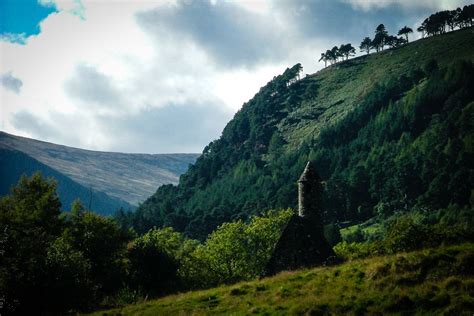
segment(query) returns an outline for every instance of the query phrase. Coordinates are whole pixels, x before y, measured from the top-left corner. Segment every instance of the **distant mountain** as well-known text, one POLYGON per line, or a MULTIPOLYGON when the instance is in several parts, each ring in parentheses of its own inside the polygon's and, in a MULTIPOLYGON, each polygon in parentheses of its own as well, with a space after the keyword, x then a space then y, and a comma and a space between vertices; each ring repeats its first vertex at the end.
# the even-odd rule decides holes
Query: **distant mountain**
POLYGON ((313 74, 300 79, 301 65, 297 64, 265 85, 252 99, 245 103, 223 130, 221 138, 209 144, 195 163, 181 178, 178 187, 163 186, 137 209, 132 219, 126 219, 140 232, 147 231, 150 227, 171 226, 193 237, 203 239, 220 224, 233 219, 246 218, 267 209, 295 207, 297 202, 297 180, 308 160, 312 160, 325 184, 325 222, 360 221, 379 215, 388 216, 396 211, 418 209, 435 211, 449 206, 468 207, 474 196, 472 185, 474 178, 474 120, 474 34, 473 27, 423 39, 399 47, 337 63, 313 74))
POLYGON ((25 154, 19 151, 0 148, 0 173, 1 177, 0 186, 0 196, 8 194, 13 184, 17 183, 19 178, 23 175, 31 176, 35 172, 40 171, 45 177, 54 177, 58 184, 57 191, 61 201, 63 210, 70 210, 71 203, 76 199, 80 199, 86 207, 90 207, 94 212, 104 215, 111 215, 121 207, 125 209, 134 209, 134 206, 120 199, 110 197, 106 194, 83 186, 79 184, 63 174, 47 166, 25 154))
MULTIPOLYGON (((180 175, 187 170, 190 164, 194 163, 199 154, 134 154, 92 151, 69 147, 36 140, 12 135, 0 131, 0 149, 3 149, 3 159, 13 159, 28 160, 25 155, 41 164, 42 170, 46 166, 88 189, 90 188, 96 192, 101 192, 116 200, 119 204, 125 202, 135 207, 155 192, 157 188, 164 184, 177 184, 180 175), (24 153, 21 156, 18 152, 24 153)), ((6 181, 3 172, 10 172, 3 167, 1 179, 2 187, 11 186, 13 182, 6 181)), ((25 165, 40 166, 30 161, 25 165)), ((33 169, 24 167, 29 171, 33 169)))

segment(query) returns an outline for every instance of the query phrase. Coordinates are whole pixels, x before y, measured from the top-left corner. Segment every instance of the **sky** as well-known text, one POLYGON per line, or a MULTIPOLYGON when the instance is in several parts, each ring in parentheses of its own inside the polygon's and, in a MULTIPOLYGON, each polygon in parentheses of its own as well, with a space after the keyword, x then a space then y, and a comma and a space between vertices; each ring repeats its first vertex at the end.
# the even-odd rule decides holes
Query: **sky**
MULTIPOLYGON (((209 142, 218 138, 227 122, 263 85, 292 65, 302 62, 304 74, 314 73, 325 65, 317 62, 322 51, 348 42, 357 47, 364 36, 372 36, 377 25, 383 22, 392 35, 405 25, 416 29, 424 18, 437 11, 469 4, 469 0, 245 0, 238 1, 202 0, 113 0, 0 0, 0 130, 13 134, 85 149, 141 153, 200 153, 209 142)), ((411 40, 416 39, 420 34, 413 34, 411 40)))

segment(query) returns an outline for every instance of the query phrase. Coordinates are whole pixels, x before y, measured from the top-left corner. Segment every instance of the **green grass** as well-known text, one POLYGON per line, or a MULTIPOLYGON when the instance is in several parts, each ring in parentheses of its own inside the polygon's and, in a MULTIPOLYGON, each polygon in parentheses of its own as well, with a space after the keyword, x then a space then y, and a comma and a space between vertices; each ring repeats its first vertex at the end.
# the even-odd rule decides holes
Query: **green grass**
POLYGON ((342 236, 343 240, 349 235, 351 235, 355 233, 359 228, 365 236, 369 236, 374 235, 381 233, 382 230, 383 232, 383 227, 381 223, 375 222, 377 223, 365 224, 367 223, 358 224, 346 227, 340 230, 341 238, 342 236))
POLYGON ((375 84, 384 82, 391 78, 396 78, 411 71, 418 67, 423 67, 426 62, 432 59, 436 60, 441 67, 458 60, 474 61, 474 28, 469 28, 419 40, 398 48, 359 57, 330 66, 310 76, 318 85, 318 96, 312 100, 305 100, 295 111, 288 113, 288 117, 278 124, 278 128, 288 143, 287 151, 291 151, 299 147, 303 140, 316 138, 322 128, 339 120, 360 104, 369 92, 373 90, 375 84))
POLYGON ((308 314, 312 315, 329 314, 435 314, 471 315, 474 311, 474 243, 423 250, 415 252, 358 260, 331 267, 325 267, 282 273, 274 277, 206 290, 190 292, 166 297, 112 310, 98 312, 93 315, 155 315, 254 314, 267 315, 308 314))

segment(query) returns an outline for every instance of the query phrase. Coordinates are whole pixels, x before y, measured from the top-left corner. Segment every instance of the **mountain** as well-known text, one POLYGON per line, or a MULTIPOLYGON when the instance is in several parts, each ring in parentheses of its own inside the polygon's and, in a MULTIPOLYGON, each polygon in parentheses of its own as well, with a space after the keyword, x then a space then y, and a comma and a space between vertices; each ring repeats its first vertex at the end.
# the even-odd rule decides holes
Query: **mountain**
POLYGON ((122 220, 142 233, 154 226, 172 226, 192 237, 203 239, 219 224, 238 218, 246 218, 267 209, 296 207, 296 181, 308 160, 312 160, 325 183, 325 222, 359 222, 375 216, 387 216, 399 210, 435 210, 448 207, 469 207, 472 199, 474 136, 473 132, 474 94, 474 31, 470 28, 419 40, 395 49, 391 49, 341 62, 300 79, 301 65, 297 64, 272 80, 241 108, 223 130, 222 137, 206 146, 194 165, 182 175, 178 186, 167 185, 161 187, 130 216, 122 220))
MULTIPOLYGON (((197 154, 134 154, 92 151, 69 147, 12 135, 0 131, 0 148, 4 167, 8 164, 12 168, 2 167, 1 194, 5 194, 5 189, 13 185, 22 173, 36 170, 35 168, 53 176, 60 178, 59 191, 66 192, 68 196, 76 194, 75 190, 71 190, 75 181, 77 188, 82 187, 78 192, 91 189, 98 194, 106 194, 108 198, 106 204, 121 205, 126 208, 136 206, 155 192, 158 187, 164 184, 177 184, 180 175, 187 170, 188 166, 194 162, 198 156, 197 154)), ((82 202, 88 201, 88 198, 82 202)))
POLYGON ((25 154, 19 151, 0 148, 0 173, 2 177, 0 184, 0 196, 8 194, 12 185, 17 183, 20 177, 24 174, 29 176, 38 171, 45 177, 52 177, 58 182, 57 192, 60 198, 62 206, 64 210, 69 210, 72 203, 75 199, 79 199, 87 206, 97 213, 104 215, 112 215, 118 208, 129 209, 135 209, 131 204, 119 199, 110 197, 106 194, 83 186, 72 180, 63 174, 47 166, 25 154))

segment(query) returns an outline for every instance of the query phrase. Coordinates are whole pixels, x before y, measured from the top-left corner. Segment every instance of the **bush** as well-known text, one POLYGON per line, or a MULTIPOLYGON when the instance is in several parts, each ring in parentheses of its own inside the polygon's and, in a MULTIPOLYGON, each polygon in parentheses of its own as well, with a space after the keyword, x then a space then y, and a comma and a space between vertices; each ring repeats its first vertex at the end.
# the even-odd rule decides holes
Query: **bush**
POLYGON ((165 228, 163 229, 153 229, 144 235, 134 240, 128 247, 127 256, 130 262, 129 266, 130 274, 130 281, 133 288, 143 290, 145 294, 158 295, 178 289, 180 285, 177 273, 180 264, 181 254, 185 239, 182 234, 176 232, 171 228, 165 228))
POLYGON ((407 215, 408 216, 403 216, 392 223, 388 229, 384 240, 383 241, 383 246, 386 252, 390 253, 403 252, 422 248, 429 236, 429 233, 424 225, 416 223, 411 216, 407 215))

